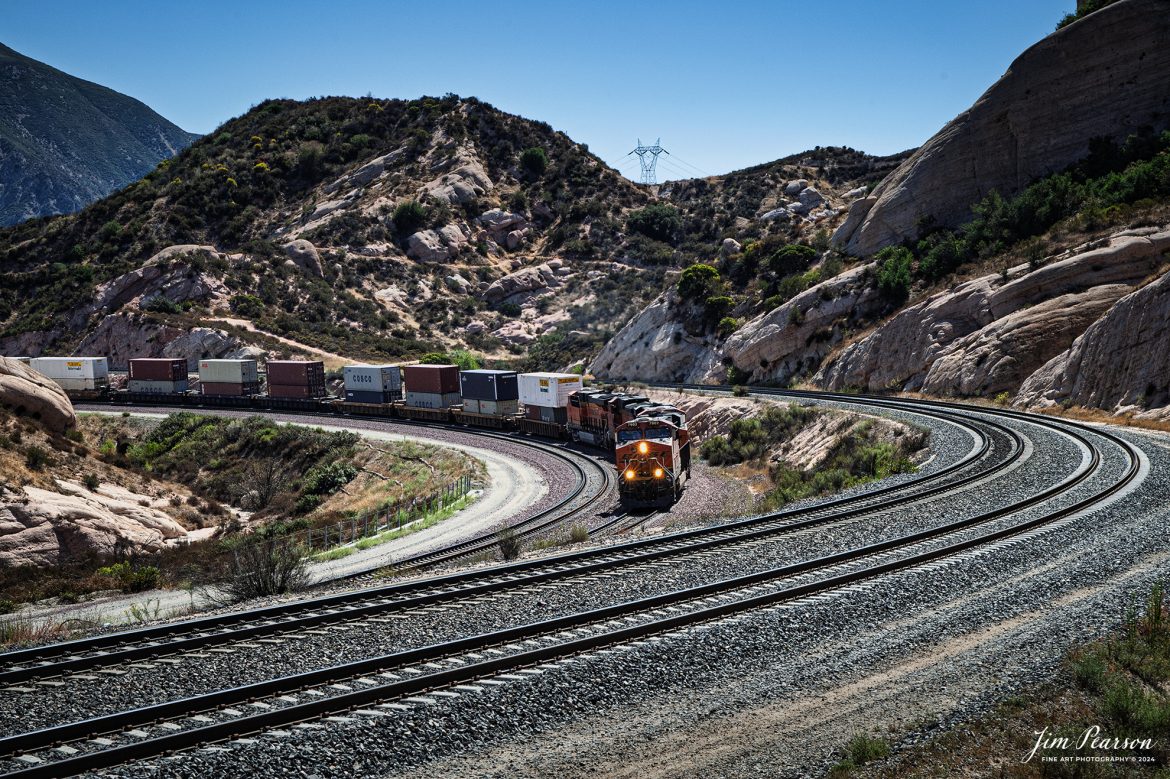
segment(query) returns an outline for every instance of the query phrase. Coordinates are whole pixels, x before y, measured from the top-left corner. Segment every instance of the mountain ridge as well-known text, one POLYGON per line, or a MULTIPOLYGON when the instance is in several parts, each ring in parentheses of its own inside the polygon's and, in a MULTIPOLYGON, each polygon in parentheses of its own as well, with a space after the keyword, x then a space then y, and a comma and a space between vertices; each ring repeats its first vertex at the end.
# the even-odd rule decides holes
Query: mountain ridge
POLYGON ((0 130, 0 227, 32 218, 73 212, 139 178, 162 159, 172 156, 200 136, 185 132, 137 100, 102 85, 72 76, 0 44, 0 130))

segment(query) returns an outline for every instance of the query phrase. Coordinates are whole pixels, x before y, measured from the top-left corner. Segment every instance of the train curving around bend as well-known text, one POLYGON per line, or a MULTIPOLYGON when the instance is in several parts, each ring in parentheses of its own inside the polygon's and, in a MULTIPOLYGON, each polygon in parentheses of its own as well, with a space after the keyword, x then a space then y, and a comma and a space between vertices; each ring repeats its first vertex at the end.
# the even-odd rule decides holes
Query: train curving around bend
POLYGON ((670 507, 680 498, 691 472, 691 445, 685 412, 640 394, 585 388, 581 375, 461 369, 453 365, 351 365, 343 367, 338 396, 330 395, 325 367, 320 361, 270 361, 262 371, 255 360, 202 360, 194 380, 184 359, 148 358, 128 360, 126 389, 113 389, 105 357, 20 358, 61 385, 73 400, 132 405, 160 405, 187 408, 231 408, 375 417, 482 428, 581 442, 612 453, 623 508, 670 507))

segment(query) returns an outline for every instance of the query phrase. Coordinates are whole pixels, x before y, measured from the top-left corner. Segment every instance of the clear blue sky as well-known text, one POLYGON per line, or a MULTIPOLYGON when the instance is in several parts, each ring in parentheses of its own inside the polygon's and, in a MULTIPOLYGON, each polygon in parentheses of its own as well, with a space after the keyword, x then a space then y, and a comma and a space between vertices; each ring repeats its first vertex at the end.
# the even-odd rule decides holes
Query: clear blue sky
MULTIPOLYGON (((979 96, 1024 49, 1050 32, 1076 0, 774 0, 770 2, 496 2, 332 0, 185 0, 0 0, 0 42, 36 59, 137 98, 185 129, 204 134, 265 98, 346 95, 408 98, 452 92, 480 98, 506 111, 544 120, 634 177, 638 166, 627 154, 639 136, 645 143, 661 136, 663 147, 693 167, 712 175, 764 162, 819 145, 846 145, 880 155, 918 146, 979 96)), ((659 180, 679 177, 684 168, 670 159, 659 168, 659 180)))

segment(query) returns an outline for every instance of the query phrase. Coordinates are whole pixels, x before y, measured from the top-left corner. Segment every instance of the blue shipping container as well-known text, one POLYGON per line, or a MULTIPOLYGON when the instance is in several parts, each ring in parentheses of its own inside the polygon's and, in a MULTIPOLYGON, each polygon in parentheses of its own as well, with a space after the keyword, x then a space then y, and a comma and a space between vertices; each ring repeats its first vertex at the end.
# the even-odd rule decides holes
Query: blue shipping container
POLYGON ((384 392, 351 390, 347 389, 345 393, 346 400, 352 402, 376 404, 390 403, 401 398, 401 391, 388 391, 384 392))

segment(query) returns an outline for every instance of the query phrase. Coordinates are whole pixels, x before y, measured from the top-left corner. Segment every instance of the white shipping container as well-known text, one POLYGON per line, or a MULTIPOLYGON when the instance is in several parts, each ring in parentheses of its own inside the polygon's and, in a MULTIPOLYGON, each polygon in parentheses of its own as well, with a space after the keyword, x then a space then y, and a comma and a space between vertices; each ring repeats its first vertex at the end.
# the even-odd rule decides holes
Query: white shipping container
POLYGON ((103 383, 108 377, 108 365, 106 357, 39 357, 30 359, 30 367, 51 379, 88 380, 97 380, 103 383))
POLYGON ((476 399, 465 398, 463 400, 463 412, 478 414, 481 413, 480 408, 480 401, 476 399))
POLYGON ((499 401, 483 400, 478 402, 479 413, 484 415, 501 416, 515 415, 519 413, 519 400, 505 400, 499 401))
POLYGON ((568 406, 568 397, 573 392, 583 388, 583 381, 581 376, 573 374, 549 373, 527 373, 519 375, 519 401, 527 406, 536 406, 552 408, 564 408, 568 406))
POLYGON ((190 387, 187 380, 177 381, 147 380, 132 379, 128 381, 128 390, 133 393, 154 394, 179 394, 186 393, 190 387))
POLYGON ((215 360, 199 360, 199 378, 202 383, 246 384, 259 381, 257 361, 249 359, 219 359, 215 360))
POLYGON ((67 391, 96 391, 108 387, 108 379, 80 379, 58 378, 50 378, 63 389, 67 391))
POLYGON ((395 365, 350 365, 343 368, 344 383, 347 390, 380 392, 391 392, 398 391, 402 385, 400 368, 395 365))

